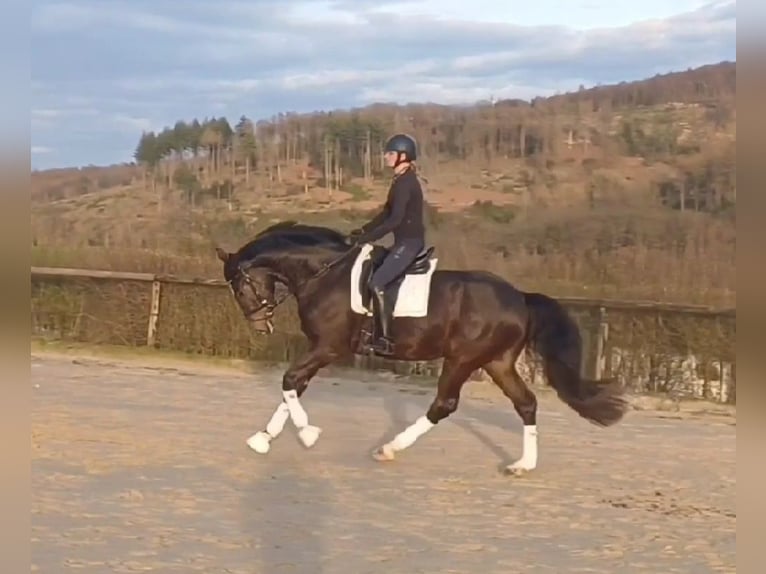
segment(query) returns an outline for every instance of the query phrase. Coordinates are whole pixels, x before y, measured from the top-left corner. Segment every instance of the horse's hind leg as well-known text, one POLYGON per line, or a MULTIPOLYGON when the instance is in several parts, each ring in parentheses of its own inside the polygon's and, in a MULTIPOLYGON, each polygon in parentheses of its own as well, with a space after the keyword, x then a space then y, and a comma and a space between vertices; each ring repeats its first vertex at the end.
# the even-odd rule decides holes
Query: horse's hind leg
POLYGON ((457 409, 461 390, 463 385, 470 375, 477 367, 445 358, 437 387, 437 394, 426 413, 418 418, 415 422, 398 434, 389 442, 378 448, 373 454, 374 459, 381 461, 393 460, 396 452, 409 448, 421 436, 430 430, 441 420, 447 417, 457 409))
POLYGON ((535 395, 528 387, 516 370, 516 362, 521 351, 521 347, 507 350, 501 358, 486 364, 483 368, 502 391, 512 402, 515 409, 524 424, 522 457, 505 468, 509 474, 519 475, 534 469, 537 464, 538 452, 536 415, 537 411, 537 400, 535 395))

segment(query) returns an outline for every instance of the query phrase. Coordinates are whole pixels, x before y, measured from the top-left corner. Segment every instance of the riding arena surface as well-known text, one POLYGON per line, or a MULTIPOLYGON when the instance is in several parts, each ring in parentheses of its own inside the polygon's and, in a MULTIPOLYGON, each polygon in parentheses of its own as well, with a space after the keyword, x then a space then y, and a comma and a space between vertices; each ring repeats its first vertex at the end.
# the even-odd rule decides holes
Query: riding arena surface
POLYGON ((699 573, 736 571, 736 422, 730 415, 631 410, 619 425, 602 430, 579 418, 549 391, 538 390, 540 446, 539 468, 521 477, 505 476, 499 469, 520 456, 522 423, 507 399, 491 383, 467 383, 457 411, 391 462, 374 462, 369 453, 425 412, 435 389, 387 374, 342 370, 320 371, 301 400, 312 422, 324 430, 312 449, 302 447, 290 422, 266 456, 251 451, 244 441, 265 424, 281 397, 281 369, 253 367, 253 372, 175 364, 32 353, 32 572, 89 572, 377 574, 404 573, 699 573))

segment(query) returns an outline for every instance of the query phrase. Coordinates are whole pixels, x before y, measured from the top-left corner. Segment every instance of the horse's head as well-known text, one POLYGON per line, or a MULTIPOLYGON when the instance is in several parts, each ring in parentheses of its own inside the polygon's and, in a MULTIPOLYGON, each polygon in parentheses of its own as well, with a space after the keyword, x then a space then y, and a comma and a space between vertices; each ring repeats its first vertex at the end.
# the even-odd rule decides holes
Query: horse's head
POLYGON ((273 316, 274 310, 287 296, 290 288, 297 288, 303 277, 292 276, 294 271, 300 267, 280 269, 289 259, 290 254, 299 250, 305 254, 305 249, 327 246, 337 249, 347 246, 344 235, 332 229, 287 221, 278 223, 262 231, 251 241, 234 253, 229 253, 219 247, 216 250, 218 257, 223 263, 223 273, 242 312, 258 332, 270 333, 274 331, 273 316))
POLYGON ((277 279, 273 272, 266 268, 249 266, 240 262, 236 254, 228 253, 219 247, 215 251, 224 264, 224 278, 228 283, 236 301, 245 316, 251 323, 256 332, 270 334, 274 332, 273 316, 274 310, 281 300, 277 298, 277 279))

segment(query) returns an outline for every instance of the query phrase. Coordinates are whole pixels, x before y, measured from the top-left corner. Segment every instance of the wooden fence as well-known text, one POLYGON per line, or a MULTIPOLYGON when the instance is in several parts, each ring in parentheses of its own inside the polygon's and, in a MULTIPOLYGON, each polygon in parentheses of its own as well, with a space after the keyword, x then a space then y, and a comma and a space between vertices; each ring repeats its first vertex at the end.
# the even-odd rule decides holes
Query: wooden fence
POLYGON ((151 301, 148 313, 146 346, 155 346, 157 330, 160 317, 160 301, 163 284, 194 285, 214 287, 226 287, 226 282, 222 280, 178 277, 167 275, 160 275, 148 273, 125 272, 115 271, 43 267, 31 267, 31 274, 32 280, 39 279, 67 278, 118 281, 137 281, 151 284, 151 301))
MULTIPOLYGON (((655 340, 654 349, 645 351, 639 362, 646 364, 645 375, 641 375, 633 366, 623 368, 623 377, 645 377, 648 382, 642 384, 645 390, 666 391, 671 378, 685 378, 687 386, 701 368, 702 395, 718 394, 713 398, 734 402, 735 359, 733 350, 735 309, 716 309, 703 306, 637 301, 607 300, 576 297, 558 297, 559 301, 575 315, 582 331, 584 343, 583 374, 595 378, 614 374, 615 361, 620 362, 627 351, 635 354, 637 346, 645 345, 652 336, 655 340), (713 365, 714 377, 708 373, 708 367, 699 368, 699 354, 704 356, 702 361, 713 365), (617 327, 621 335, 615 343, 610 336, 610 329, 617 327), (719 380, 718 391, 712 392, 708 384, 712 380, 719 380), (678 369, 690 369, 695 372, 679 374, 678 369), (675 366, 662 368, 670 360, 675 366), (712 341, 709 328, 715 326, 712 341), (660 338, 656 333, 664 333, 660 338)), ((151 347, 158 347, 158 335, 163 325, 163 299, 170 286, 188 286, 219 291, 227 286, 223 280, 113 271, 40 267, 31 267, 32 285, 71 282, 145 283, 150 293, 145 315, 145 334, 142 343, 151 347)), ((355 364, 364 367, 380 366, 381 361, 360 358, 355 364)), ((140 313, 133 304, 132 312, 140 313)), ((33 316, 36 303, 33 296, 33 316)), ((132 344, 141 344, 135 338, 132 344)), ((240 317, 240 323, 247 323, 240 317)))

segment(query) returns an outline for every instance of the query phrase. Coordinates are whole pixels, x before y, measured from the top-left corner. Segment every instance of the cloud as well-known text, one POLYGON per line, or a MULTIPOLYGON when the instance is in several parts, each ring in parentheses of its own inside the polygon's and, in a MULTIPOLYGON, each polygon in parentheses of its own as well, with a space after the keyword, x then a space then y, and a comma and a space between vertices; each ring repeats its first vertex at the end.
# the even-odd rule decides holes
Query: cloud
MULTIPOLYGON (((32 144, 59 150, 51 160, 74 164, 128 161, 141 131, 173 124, 176 120, 225 114, 233 122, 243 113, 258 120, 282 111, 302 112, 364 105, 378 101, 468 103, 493 96, 529 98, 601 83, 638 79, 736 57, 736 1, 728 0, 707 3, 696 0, 630 2, 597 0, 572 1, 564 11, 557 0, 538 0, 523 6, 491 0, 271 0, 221 0, 216 3, 189 0, 182 5, 171 0, 77 0, 49 2, 42 0, 32 9, 32 144)), ((50 160, 38 157, 38 166, 50 160)))

